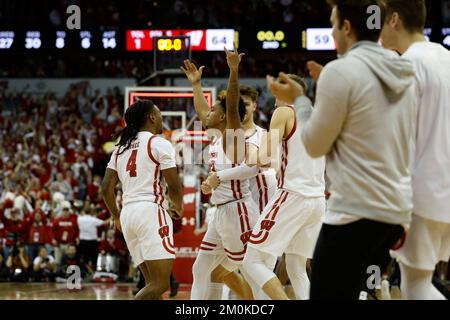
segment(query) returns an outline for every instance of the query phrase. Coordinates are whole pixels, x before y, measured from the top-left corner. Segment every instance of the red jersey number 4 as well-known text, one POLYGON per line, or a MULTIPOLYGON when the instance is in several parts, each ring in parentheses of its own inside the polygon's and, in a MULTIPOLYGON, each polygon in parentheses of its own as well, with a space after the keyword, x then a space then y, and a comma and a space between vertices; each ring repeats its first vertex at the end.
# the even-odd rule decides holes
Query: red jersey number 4
POLYGON ((138 150, 133 150, 127 164, 126 171, 129 172, 130 177, 135 177, 137 176, 136 167, 136 162, 137 154, 138 150))

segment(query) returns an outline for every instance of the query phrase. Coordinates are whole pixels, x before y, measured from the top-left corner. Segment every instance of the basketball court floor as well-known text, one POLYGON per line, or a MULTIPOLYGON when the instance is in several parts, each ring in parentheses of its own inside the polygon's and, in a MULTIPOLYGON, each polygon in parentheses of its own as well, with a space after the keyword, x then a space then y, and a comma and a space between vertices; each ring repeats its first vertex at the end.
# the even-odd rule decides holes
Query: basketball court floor
MULTIPOLYGON (((69 290, 66 284, 62 283, 0 283, 0 300, 132 300, 134 296, 132 292, 135 287, 133 283, 106 284, 102 283, 90 283, 82 284, 81 290, 69 290)), ((163 297, 165 299, 182 300, 189 300, 191 285, 180 284, 177 297, 169 298, 169 292, 166 292, 163 297)))
MULTIPOLYGON (((0 283, 0 300, 133 300, 134 296, 132 292, 135 287, 135 283, 88 283, 82 284, 82 288, 78 290, 76 289, 69 290, 66 284, 62 283, 0 283)), ((172 300, 190 300, 191 284, 180 284, 177 296, 173 298, 169 298, 169 291, 163 295, 163 299, 172 300)), ((401 297, 398 287, 391 288, 391 298, 398 301, 401 297)), ((288 296, 293 299, 293 293, 290 287, 288 291, 288 296)), ((370 296, 368 299, 372 300, 370 296)))

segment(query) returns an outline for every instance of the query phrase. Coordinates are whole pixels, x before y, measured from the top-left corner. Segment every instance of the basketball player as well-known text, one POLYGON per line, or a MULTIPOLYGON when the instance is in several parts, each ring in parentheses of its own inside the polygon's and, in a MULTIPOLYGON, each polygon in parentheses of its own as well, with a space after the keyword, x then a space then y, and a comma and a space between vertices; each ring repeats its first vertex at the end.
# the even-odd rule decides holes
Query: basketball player
MULTIPOLYGON (((279 280, 273 272, 277 257, 281 256, 286 253, 287 270, 298 299, 308 299, 309 282, 306 272, 306 262, 312 255, 316 239, 320 229, 322 215, 325 209, 324 188, 325 158, 313 159, 308 156, 300 138, 299 120, 304 118, 304 114, 298 114, 293 106, 277 98, 276 103, 276 109, 273 115, 267 137, 259 151, 260 155, 266 155, 270 158, 278 157, 278 154, 272 154, 273 146, 282 145, 281 169, 278 180, 277 191, 265 208, 253 230, 244 262, 244 269, 264 292, 272 299, 277 300, 288 299, 279 280)), ((297 81, 302 82, 300 77, 292 77, 297 81)), ((309 114, 313 106, 309 105, 309 114)))
MULTIPOLYGON (((242 262, 246 249, 246 244, 252 228, 258 217, 258 210, 250 195, 248 180, 233 180, 223 184, 213 192, 207 184, 202 185, 202 191, 207 194, 212 192, 211 201, 217 207, 217 211, 209 225, 198 255, 193 267, 194 280, 191 299, 203 300, 208 298, 208 288, 210 284, 210 274, 220 264, 232 274, 238 269, 242 262)), ((239 98, 238 75, 238 69, 242 54, 225 50, 230 71, 230 77, 226 97, 221 95, 210 111, 203 94, 200 82, 203 66, 199 70, 190 62, 185 60, 185 65, 182 69, 194 87, 194 105, 198 116, 202 123, 208 130, 215 129, 216 134, 209 148, 209 161, 210 171, 220 171, 237 165, 244 160, 237 151, 236 139, 227 139, 226 130, 236 130, 241 129, 241 123, 245 114, 244 102, 239 98)), ((251 289, 241 276, 240 292, 235 292, 241 297, 247 299, 253 298, 251 289)), ((244 152, 240 153, 245 156, 244 152)))
POLYGON ((246 163, 239 166, 221 171, 219 176, 217 172, 213 172, 208 178, 206 182, 212 189, 216 189, 221 181, 240 180, 249 179, 250 189, 255 203, 259 205, 259 212, 261 213, 275 192, 277 182, 276 179, 276 171, 272 168, 262 170, 254 166, 256 162, 255 157, 262 142, 262 136, 267 131, 254 123, 254 115, 257 105, 258 92, 254 88, 244 85, 240 85, 239 91, 246 108, 245 116, 241 126, 245 130, 246 148, 246 163), (253 166, 248 166, 251 162, 253 166))
MULTIPOLYGON (((261 213, 266 205, 273 195, 276 187, 276 174, 275 170, 271 168, 262 170, 255 166, 252 167, 247 164, 252 162, 251 158, 256 159, 253 155, 257 153, 262 141, 262 137, 266 130, 256 125, 254 121, 254 116, 257 106, 258 93, 255 89, 245 85, 240 85, 239 89, 240 95, 245 104, 246 110, 244 119, 242 122, 242 127, 245 132, 246 163, 218 172, 212 172, 204 184, 215 190, 221 182, 228 183, 232 180, 245 180, 249 179, 250 192, 255 203, 259 205, 259 213, 261 213)), ((264 299, 268 298, 262 294, 256 284, 251 282, 253 289, 254 297, 260 299, 264 299)), ((214 274, 225 278, 230 272, 224 268, 219 266, 215 269, 214 274)), ((213 286, 218 289, 219 284, 215 283, 213 286)))
MULTIPOLYGON (((361 283, 367 279, 367 267, 373 257, 388 251, 400 238, 404 231, 402 225, 410 222, 412 208, 409 143, 412 137, 416 103, 414 95, 414 69, 412 63, 377 45, 381 30, 367 28, 367 9, 376 4, 382 11, 381 20, 384 24, 384 7, 379 0, 328 0, 332 7, 331 21, 333 26, 333 35, 340 59, 327 64, 321 72, 317 88, 315 108, 302 130, 302 141, 309 155, 313 157, 327 156, 327 174, 331 183, 330 191, 332 195, 328 203, 323 225, 315 248, 312 266, 311 299, 358 299, 361 283)), ((284 74, 279 75, 285 84, 268 79, 269 88, 276 97, 292 104, 302 92, 302 88, 284 74)))
MULTIPOLYGON (((254 115, 257 108, 258 95, 258 91, 250 86, 240 85, 239 90, 246 107, 246 113, 241 127, 245 130, 245 134, 247 146, 247 154, 256 153, 257 152, 262 142, 263 133, 267 131, 254 123, 254 115)), ((276 189, 276 171, 273 169, 267 169, 265 170, 258 170, 256 175, 249 177, 250 190, 254 201, 258 206, 260 214, 261 213, 273 195, 276 189)), ((241 176, 239 173, 241 168, 246 166, 244 165, 229 170, 237 170, 237 176, 230 175, 227 179, 235 179, 241 176)), ((226 173, 222 173, 222 180, 226 173)))
POLYGON ((162 133, 162 116, 157 106, 150 101, 139 101, 126 110, 125 116, 126 126, 120 134, 120 140, 117 148, 112 155, 106 171, 102 187, 104 200, 114 219, 116 226, 123 232, 126 243, 135 264, 139 266, 145 278, 146 286, 137 293, 136 299, 145 300, 154 300, 161 299, 161 295, 168 289, 170 276, 175 255, 173 243, 173 228, 171 218, 179 219, 183 216, 182 201, 182 189, 175 162, 175 152, 171 144, 163 138, 156 136, 162 133), (116 204, 115 188, 120 181, 123 192, 123 207, 120 213, 116 204), (168 188, 169 199, 166 199, 166 188, 168 188), (170 208, 168 213, 168 202, 170 202, 170 208))
POLYGON ((448 262, 450 255, 450 109, 450 52, 437 43, 426 42, 423 32, 426 20, 426 8, 424 0, 386 0, 387 18, 381 36, 383 47, 395 50, 414 63, 416 74, 418 109, 416 124, 415 145, 413 149, 412 170, 413 204, 412 222, 404 243, 400 249, 391 251, 393 256, 399 261, 401 272, 401 288, 403 297, 407 299, 442 299, 446 298, 432 285, 432 278, 436 265, 440 261, 448 262))

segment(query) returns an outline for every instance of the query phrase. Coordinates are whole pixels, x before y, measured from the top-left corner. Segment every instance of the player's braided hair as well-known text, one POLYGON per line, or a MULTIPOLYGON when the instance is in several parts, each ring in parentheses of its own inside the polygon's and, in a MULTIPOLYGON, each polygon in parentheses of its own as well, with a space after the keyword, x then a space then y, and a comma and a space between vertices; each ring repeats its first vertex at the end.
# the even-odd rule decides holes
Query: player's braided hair
POLYGON ((154 103, 149 100, 139 100, 127 109, 125 113, 124 118, 126 123, 126 127, 119 132, 115 137, 115 139, 120 138, 120 140, 117 145, 124 148, 120 149, 119 155, 125 151, 130 148, 132 141, 136 139, 138 133, 141 129, 145 123, 148 114, 152 113, 154 110, 154 103))

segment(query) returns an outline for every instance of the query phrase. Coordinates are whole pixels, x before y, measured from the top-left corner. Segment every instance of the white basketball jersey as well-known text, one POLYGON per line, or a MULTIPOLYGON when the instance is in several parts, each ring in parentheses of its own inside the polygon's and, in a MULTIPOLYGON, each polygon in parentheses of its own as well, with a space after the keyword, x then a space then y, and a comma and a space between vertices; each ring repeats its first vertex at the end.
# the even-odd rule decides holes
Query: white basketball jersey
MULTIPOLYGON (((259 170, 259 173, 254 177, 249 179, 250 191, 253 199, 259 208, 261 213, 267 204, 274 193, 277 185, 276 176, 276 171, 271 168, 269 169, 259 170)), ((257 125, 254 134, 246 138, 246 143, 255 145, 258 149, 262 142, 263 135, 266 130, 258 126, 257 125)))
MULTIPOLYGON (((249 184, 249 180, 232 180, 228 181, 222 181, 218 187, 212 192, 211 201, 215 206, 242 199, 250 195, 249 184)), ((226 169, 229 169, 235 166, 226 156, 222 146, 222 138, 215 138, 211 143, 209 147, 209 170, 213 172, 219 172, 226 169)))
MULTIPOLYGON (((314 159, 309 156, 305 148, 301 138, 301 131, 297 126, 297 119, 295 118, 294 126, 288 137, 282 141, 281 152, 281 166, 278 181, 278 188, 299 194, 305 197, 320 197, 324 196, 325 188, 325 181, 324 177, 325 167, 325 157, 322 157, 314 159)), ((295 108, 291 107, 294 112, 295 108)))
POLYGON ((139 132, 137 138, 131 144, 130 148, 121 153, 122 147, 119 146, 112 154, 108 167, 116 171, 122 186, 124 205, 131 202, 140 201, 148 201, 156 203, 166 207, 167 203, 165 195, 166 193, 166 183, 160 171, 176 167, 175 158, 175 151, 170 142, 149 132, 139 132))

